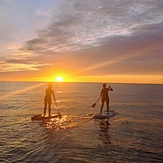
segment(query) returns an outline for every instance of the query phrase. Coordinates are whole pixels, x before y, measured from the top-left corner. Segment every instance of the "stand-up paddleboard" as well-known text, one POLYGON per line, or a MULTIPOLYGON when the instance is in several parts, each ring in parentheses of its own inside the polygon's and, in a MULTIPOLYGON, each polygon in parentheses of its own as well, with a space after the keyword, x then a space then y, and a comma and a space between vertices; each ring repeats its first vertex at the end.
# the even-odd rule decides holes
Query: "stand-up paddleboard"
POLYGON ((59 114, 51 114, 51 116, 43 116, 43 114, 38 114, 33 116, 32 115, 31 120, 42 120, 55 118, 59 118, 60 117, 59 114))
POLYGON ((116 112, 114 111, 109 111, 109 114, 105 113, 107 112, 100 114, 95 114, 94 113, 93 118, 98 119, 106 119, 112 117, 116 115, 116 112))

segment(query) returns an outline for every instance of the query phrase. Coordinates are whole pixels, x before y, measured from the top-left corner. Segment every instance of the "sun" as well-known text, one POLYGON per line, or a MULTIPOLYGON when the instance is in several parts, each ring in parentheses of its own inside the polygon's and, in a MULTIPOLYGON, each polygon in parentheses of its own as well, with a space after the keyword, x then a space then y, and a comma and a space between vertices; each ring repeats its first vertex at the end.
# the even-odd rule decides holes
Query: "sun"
POLYGON ((59 76, 57 77, 56 77, 55 81, 58 82, 62 82, 63 81, 63 77, 59 76))

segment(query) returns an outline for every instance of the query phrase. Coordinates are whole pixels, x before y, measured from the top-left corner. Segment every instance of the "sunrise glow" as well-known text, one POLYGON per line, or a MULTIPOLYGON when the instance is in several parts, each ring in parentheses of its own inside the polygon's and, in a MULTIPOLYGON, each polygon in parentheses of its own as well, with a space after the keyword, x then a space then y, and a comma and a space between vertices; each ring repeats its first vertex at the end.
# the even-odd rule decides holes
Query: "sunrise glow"
POLYGON ((56 77, 55 81, 58 82, 63 82, 63 77, 59 76, 57 77, 56 77))
POLYGON ((2 13, 0 16, 1 22, 0 35, 1 48, 0 55, 0 81, 17 81, 60 82, 103 82, 126 83, 144 83, 163 84, 163 65, 162 46, 163 40, 160 35, 162 28, 163 19, 162 14, 162 9, 159 1, 147 3, 140 1, 135 3, 133 13, 133 4, 128 4, 128 1, 113 1, 109 0, 97 1, 92 0, 79 2, 75 0, 70 3, 67 1, 54 1, 52 0, 39 2, 39 0, 34 1, 12 1, 0 0, 4 2, 0 4, 2 13), (146 12, 150 13, 150 19, 146 16, 146 12), (32 6, 27 8, 23 9, 26 6, 32 6), (128 15, 126 18, 126 10, 128 15), (110 11, 108 13, 103 11, 110 11), (33 19, 26 19, 27 17, 33 19))

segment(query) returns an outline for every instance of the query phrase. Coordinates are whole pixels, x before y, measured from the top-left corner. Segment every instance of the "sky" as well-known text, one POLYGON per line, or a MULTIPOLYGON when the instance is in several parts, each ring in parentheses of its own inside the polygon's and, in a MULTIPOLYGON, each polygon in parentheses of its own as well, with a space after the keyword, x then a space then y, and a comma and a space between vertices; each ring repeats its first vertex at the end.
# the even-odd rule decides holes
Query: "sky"
POLYGON ((163 1, 161 0, 97 0, 8 0, 0 0, 0 81, 55 81, 56 76, 62 76, 65 82, 95 82, 118 83, 146 83, 163 84, 163 9, 163 1))

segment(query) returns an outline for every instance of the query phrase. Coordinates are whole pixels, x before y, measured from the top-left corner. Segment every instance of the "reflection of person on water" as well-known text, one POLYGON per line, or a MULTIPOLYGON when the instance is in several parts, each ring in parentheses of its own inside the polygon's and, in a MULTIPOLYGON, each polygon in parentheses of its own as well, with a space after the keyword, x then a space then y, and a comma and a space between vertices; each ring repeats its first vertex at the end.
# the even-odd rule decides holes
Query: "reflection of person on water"
POLYGON ((110 127, 109 124, 110 126, 108 118, 107 120, 101 120, 99 124, 99 125, 101 132, 99 135, 100 137, 100 141, 101 139, 103 143, 106 144, 110 144, 111 142, 110 141, 110 137, 108 132, 110 127))
POLYGON ((49 113, 49 116, 51 116, 51 94, 53 96, 54 100, 55 101, 56 101, 53 89, 52 88, 52 84, 49 84, 48 88, 46 90, 46 94, 44 100, 44 117, 46 114, 46 109, 48 104, 49 113))
POLYGON ((108 131, 110 123, 109 125, 109 119, 105 120, 101 120, 99 125, 101 129, 101 131, 108 131))
POLYGON ((101 107, 100 114, 102 114, 103 106, 104 106, 104 102, 106 102, 107 108, 107 114, 109 114, 109 98, 108 91, 113 91, 113 90, 110 85, 107 89, 106 87, 106 83, 103 84, 103 89, 101 91, 101 96, 102 98, 101 103, 101 107))

